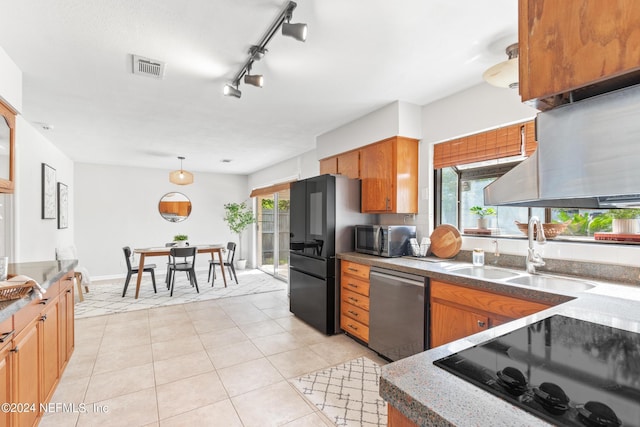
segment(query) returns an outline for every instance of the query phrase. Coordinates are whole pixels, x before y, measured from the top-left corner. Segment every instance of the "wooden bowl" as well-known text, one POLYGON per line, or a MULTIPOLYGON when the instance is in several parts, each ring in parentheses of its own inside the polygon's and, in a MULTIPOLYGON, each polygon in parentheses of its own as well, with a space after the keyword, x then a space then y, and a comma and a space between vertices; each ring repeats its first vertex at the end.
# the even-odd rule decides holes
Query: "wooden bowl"
MULTIPOLYGON (((546 238, 550 239, 554 238, 566 230, 568 223, 544 223, 542 224, 544 232, 546 238)), ((528 235, 528 224, 515 221, 515 223, 519 229, 523 234, 528 235)), ((537 236, 536 230, 534 227, 534 238, 538 237, 537 236)))

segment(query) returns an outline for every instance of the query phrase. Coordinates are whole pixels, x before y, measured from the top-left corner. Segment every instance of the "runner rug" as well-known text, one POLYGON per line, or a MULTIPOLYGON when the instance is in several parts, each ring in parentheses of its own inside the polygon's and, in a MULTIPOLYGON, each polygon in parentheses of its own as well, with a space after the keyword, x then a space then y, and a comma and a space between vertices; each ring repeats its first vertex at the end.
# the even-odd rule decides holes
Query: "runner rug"
POLYGON ((379 395, 379 379, 381 371, 380 366, 367 358, 361 357, 339 365, 318 371, 290 380, 293 385, 314 405, 338 426, 387 426, 387 404, 379 395))

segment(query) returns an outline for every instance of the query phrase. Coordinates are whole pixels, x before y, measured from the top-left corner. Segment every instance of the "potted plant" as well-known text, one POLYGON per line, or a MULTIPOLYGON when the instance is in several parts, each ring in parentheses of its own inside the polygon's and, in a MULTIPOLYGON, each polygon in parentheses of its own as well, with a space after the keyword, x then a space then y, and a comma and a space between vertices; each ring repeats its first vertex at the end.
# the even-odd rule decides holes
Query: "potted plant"
POLYGON ((496 210, 490 207, 486 208, 479 206, 474 206, 470 208, 470 211, 478 217, 478 229, 488 229, 488 218, 485 217, 496 215, 496 210))
POLYGON ((251 210, 247 207, 245 202, 240 203, 228 203, 224 205, 225 213, 224 220, 228 225, 230 230, 234 233, 238 235, 237 254, 238 255, 237 264, 238 269, 244 269, 246 265, 246 259, 242 258, 240 248, 241 233, 250 225, 256 222, 256 218, 251 210))
POLYGON ((636 234, 639 232, 638 225, 638 217, 640 217, 640 209, 636 208, 632 209, 626 208, 628 209, 613 209, 608 212, 612 219, 612 232, 619 234, 636 234))
POLYGON ((188 239, 188 235, 180 234, 174 236, 173 241, 177 243, 175 244, 180 247, 186 246, 188 239))

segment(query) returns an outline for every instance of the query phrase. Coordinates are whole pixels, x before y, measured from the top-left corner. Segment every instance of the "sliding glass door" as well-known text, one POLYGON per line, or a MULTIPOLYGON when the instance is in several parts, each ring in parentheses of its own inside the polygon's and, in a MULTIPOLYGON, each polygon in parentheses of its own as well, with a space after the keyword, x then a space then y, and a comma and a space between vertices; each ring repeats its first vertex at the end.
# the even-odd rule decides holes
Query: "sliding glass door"
POLYGON ((258 221, 257 242, 257 255, 258 267, 262 270, 284 280, 288 280, 289 244, 289 190, 287 189, 270 195, 262 196, 258 196, 257 204, 258 208, 257 217, 258 221))

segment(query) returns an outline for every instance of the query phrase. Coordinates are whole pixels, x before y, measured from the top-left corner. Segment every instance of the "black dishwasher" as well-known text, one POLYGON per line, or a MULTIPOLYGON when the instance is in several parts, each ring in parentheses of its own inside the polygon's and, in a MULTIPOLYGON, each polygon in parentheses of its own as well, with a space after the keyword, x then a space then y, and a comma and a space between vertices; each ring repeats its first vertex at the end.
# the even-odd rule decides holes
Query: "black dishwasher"
POLYGON ((427 333, 428 329, 428 316, 426 312, 428 293, 425 277, 376 267, 372 267, 370 271, 370 308, 369 331, 369 347, 385 358, 394 361, 422 352, 428 348, 427 333))

